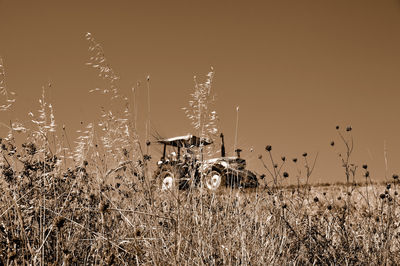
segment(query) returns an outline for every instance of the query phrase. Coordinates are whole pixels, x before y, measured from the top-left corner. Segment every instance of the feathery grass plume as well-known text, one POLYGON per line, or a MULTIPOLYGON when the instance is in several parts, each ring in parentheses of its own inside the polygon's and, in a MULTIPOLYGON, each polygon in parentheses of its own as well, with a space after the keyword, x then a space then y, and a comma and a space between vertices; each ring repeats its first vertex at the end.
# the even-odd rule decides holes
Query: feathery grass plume
POLYGON ((7 90, 5 76, 6 78, 4 63, 2 58, 0 56, 0 95, 1 95, 5 97, 5 103, 1 104, 0 107, 0 111, 5 111, 9 110, 12 105, 15 101, 15 97, 14 99, 15 93, 7 90))
POLYGON ((101 140, 107 155, 108 161, 113 168, 116 163, 123 161, 127 156, 125 151, 129 151, 131 146, 130 144, 131 134, 129 124, 129 119, 130 113, 128 109, 125 109, 123 117, 118 117, 110 111, 107 112, 103 110, 102 119, 98 124, 102 130, 101 140))
MULTIPOLYGON (((105 169, 111 169, 117 167, 121 163, 129 159, 135 162, 143 161, 143 155, 141 151, 139 139, 136 128, 136 113, 132 114, 131 109, 135 110, 135 106, 131 107, 131 103, 129 102, 127 97, 120 93, 116 82, 120 79, 108 62, 101 44, 95 41, 94 37, 90 33, 86 33, 86 38, 89 43, 89 50, 91 54, 88 65, 98 70, 100 77, 108 82, 109 87, 102 90, 98 88, 88 91, 93 92, 99 91, 103 94, 110 94, 110 103, 108 107, 102 107, 100 120, 95 124, 100 128, 98 133, 93 124, 94 135, 97 135, 101 142, 95 144, 101 145, 105 153, 102 164, 105 166, 105 169)), ((80 140, 80 148, 81 150, 82 144, 80 140)), ((142 172, 136 169, 135 169, 136 172, 142 172)), ((77 158, 82 159, 79 155, 77 158)), ((149 77, 146 79, 149 81, 149 77)), ((92 155, 96 157, 94 153, 92 155)))
POLYGON ((73 158, 77 166, 82 166, 84 162, 87 158, 87 154, 89 153, 90 149, 93 145, 94 131, 93 124, 91 123, 86 126, 86 130, 82 131, 81 130, 77 130, 77 131, 80 135, 78 136, 76 142, 75 140, 76 146, 73 154, 73 158))
POLYGON ((12 125, 12 131, 14 132, 21 133, 25 133, 27 132, 27 128, 20 122, 13 122, 12 125))
MULTIPOLYGON (((189 102, 189 106, 182 108, 184 110, 187 117, 190 120, 193 127, 198 133, 199 137, 204 139, 205 138, 216 139, 218 132, 218 117, 217 112, 213 110, 215 101, 215 95, 211 92, 214 74, 214 70, 211 66, 211 71, 207 75, 207 80, 203 83, 198 83, 195 75, 194 80, 195 85, 193 93, 190 94, 192 99, 189 102)), ((212 150, 207 150, 207 154, 211 155, 212 150)))
MULTIPOLYGON (((121 78, 115 73, 113 69, 109 64, 105 56, 104 51, 100 43, 97 42, 89 31, 85 36, 89 44, 90 59, 86 64, 98 70, 98 76, 105 80, 109 82, 111 88, 106 88, 101 92, 106 93, 111 91, 114 95, 111 97, 119 97, 118 89, 114 83, 121 78)), ((100 90, 99 88, 94 90, 100 90)))
MULTIPOLYGON (((38 114, 35 116, 31 111, 28 115, 32 117, 31 122, 36 125, 37 129, 32 131, 32 136, 36 139, 41 143, 40 147, 44 148, 45 145, 50 144, 50 140, 49 135, 50 133, 55 134, 56 130, 56 123, 54 113, 54 109, 51 103, 46 103, 45 93, 45 89, 46 88, 42 87, 42 92, 41 97, 39 100, 39 107, 38 114)), ((53 144, 56 145, 56 143, 53 144)))
MULTIPOLYGON (((54 155, 55 155, 60 148, 58 142, 58 138, 56 134, 56 123, 53 105, 47 102, 46 103, 45 93, 45 89, 46 88, 42 87, 42 92, 41 97, 39 100, 39 108, 36 115, 31 112, 27 113, 31 117, 31 121, 37 129, 26 129, 27 132, 29 132, 28 139, 29 141, 37 144, 38 150, 40 152, 46 153, 49 152, 54 155)), ((22 129, 23 125, 21 124, 17 129, 22 129)), ((51 86, 49 83, 49 87, 51 86)))

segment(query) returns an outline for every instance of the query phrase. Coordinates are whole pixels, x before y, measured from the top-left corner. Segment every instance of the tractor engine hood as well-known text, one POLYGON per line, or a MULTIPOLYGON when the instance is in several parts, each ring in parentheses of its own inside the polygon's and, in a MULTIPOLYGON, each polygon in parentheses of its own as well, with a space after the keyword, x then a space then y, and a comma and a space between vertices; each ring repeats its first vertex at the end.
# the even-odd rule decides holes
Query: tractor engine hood
POLYGON ((225 168, 229 168, 237 170, 241 170, 245 169, 246 165, 246 160, 242 158, 236 157, 222 157, 218 158, 214 158, 210 159, 204 161, 204 164, 208 166, 219 164, 225 168))

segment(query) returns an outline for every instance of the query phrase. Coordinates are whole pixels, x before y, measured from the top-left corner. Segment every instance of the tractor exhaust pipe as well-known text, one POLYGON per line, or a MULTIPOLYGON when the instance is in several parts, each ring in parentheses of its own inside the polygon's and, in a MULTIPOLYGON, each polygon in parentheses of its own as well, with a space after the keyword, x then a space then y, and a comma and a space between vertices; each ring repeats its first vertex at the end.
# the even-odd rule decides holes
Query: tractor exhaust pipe
POLYGON ((224 140, 224 136, 222 132, 220 135, 222 143, 221 146, 221 157, 225 157, 225 149, 224 140))

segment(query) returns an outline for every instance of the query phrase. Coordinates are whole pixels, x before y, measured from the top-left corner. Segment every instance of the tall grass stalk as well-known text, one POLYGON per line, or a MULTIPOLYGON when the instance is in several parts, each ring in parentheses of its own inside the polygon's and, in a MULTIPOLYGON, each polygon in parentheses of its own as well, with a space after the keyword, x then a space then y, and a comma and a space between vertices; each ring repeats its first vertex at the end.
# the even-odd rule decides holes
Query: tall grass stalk
POLYGON ((2 98, 2 103, 0 106, 0 111, 9 111, 12 105, 15 101, 15 93, 11 91, 8 90, 6 84, 6 75, 4 63, 2 57, 0 57, 0 95, 4 96, 5 99, 3 100, 2 98))

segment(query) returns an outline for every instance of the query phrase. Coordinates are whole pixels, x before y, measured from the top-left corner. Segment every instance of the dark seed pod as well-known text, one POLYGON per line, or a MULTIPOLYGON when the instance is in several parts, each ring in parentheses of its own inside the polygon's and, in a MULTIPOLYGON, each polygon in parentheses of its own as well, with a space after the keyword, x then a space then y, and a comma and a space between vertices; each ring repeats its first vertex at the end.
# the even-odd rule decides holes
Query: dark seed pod
POLYGON ((103 213, 107 211, 109 207, 109 203, 107 202, 101 202, 100 205, 99 209, 101 210, 99 211, 103 213))
POLYGON ((284 178, 288 178, 289 176, 290 175, 286 172, 284 172, 283 175, 284 178))
POLYGON ((59 229, 60 229, 64 226, 65 222, 66 221, 64 217, 59 216, 59 217, 56 218, 54 222, 54 225, 59 229))

